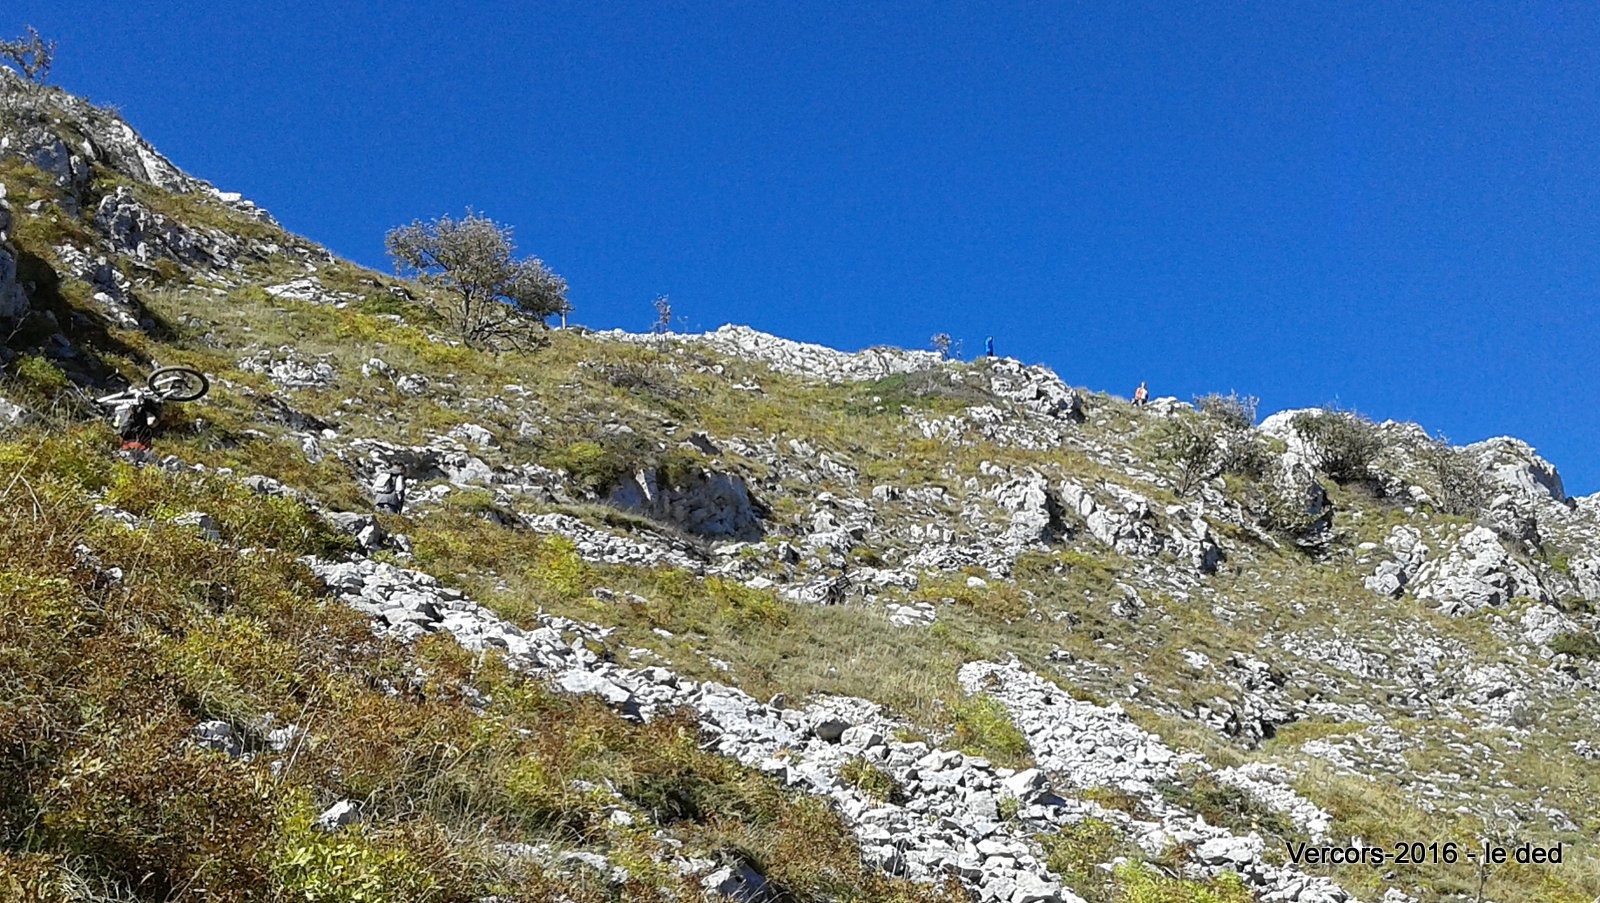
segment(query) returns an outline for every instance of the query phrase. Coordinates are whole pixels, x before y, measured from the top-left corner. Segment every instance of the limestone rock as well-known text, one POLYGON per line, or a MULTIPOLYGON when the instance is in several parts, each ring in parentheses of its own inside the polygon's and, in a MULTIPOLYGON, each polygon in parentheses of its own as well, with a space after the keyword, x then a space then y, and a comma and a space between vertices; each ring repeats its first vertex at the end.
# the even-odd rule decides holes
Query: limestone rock
POLYGON ((0 321, 18 321, 28 310, 27 300, 17 279, 17 250, 10 240, 10 231, 12 227, 12 216, 6 201, 6 187, 0 183, 0 321))
POLYGON ((315 823, 318 828, 327 832, 334 832, 358 823, 361 817, 358 805, 351 800, 341 800, 322 812, 316 819, 315 823))
POLYGON ((943 359, 937 353, 888 348, 874 348, 850 354, 820 345, 787 340, 740 325, 725 325, 712 332, 687 335, 640 335, 617 331, 599 334, 617 340, 656 345, 683 343, 702 345, 737 358, 759 361, 780 372, 819 380, 836 382, 874 380, 897 374, 933 368, 941 365, 943 359))
POLYGON ((219 720, 210 720, 197 725, 193 731, 196 745, 202 748, 221 753, 231 757, 238 757, 244 752, 243 742, 230 723, 219 720))
POLYGON ((1555 467, 1537 454, 1533 448, 1523 441, 1508 437, 1497 437, 1466 446, 1464 451, 1478 461, 1497 484, 1521 497, 1538 501, 1564 501, 1566 497, 1561 478, 1555 467))
POLYGON ((121 186, 101 200, 94 217, 94 224, 103 233, 113 250, 145 263, 152 263, 159 258, 165 258, 185 265, 229 269, 235 266, 244 247, 237 238, 215 230, 199 231, 144 206, 127 186, 121 186))
POLYGON ((1487 607, 1500 607, 1518 596, 1548 602, 1548 594, 1535 573, 1525 564, 1510 554, 1493 531, 1481 526, 1472 529, 1441 557, 1425 564, 1417 573, 1415 593, 1419 598, 1437 600, 1442 611, 1448 614, 1469 613, 1487 607))
POLYGON ((763 533, 758 506, 752 498, 743 478, 733 474, 699 471, 677 484, 667 483, 659 471, 649 470, 632 474, 611 490, 607 502, 624 510, 634 511, 678 527, 691 534, 752 540, 760 537, 763 533))

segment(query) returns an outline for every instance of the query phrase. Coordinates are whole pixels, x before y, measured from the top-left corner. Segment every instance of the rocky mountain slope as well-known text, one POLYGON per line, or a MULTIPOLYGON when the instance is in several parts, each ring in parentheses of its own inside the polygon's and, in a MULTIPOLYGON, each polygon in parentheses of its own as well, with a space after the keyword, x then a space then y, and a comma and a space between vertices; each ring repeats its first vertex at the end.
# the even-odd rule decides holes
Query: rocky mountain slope
POLYGON ((0 315, 6 322, 0 523, 0 887, 6 899, 475 900, 612 899, 1109 901, 1592 900, 1600 891, 1591 843, 1599 822, 1600 498, 1567 498, 1556 469, 1514 438, 1444 449, 1420 428, 1324 411, 1281 412, 1256 425, 1167 398, 1140 409, 1011 359, 951 361, 917 350, 834 351, 731 326, 699 336, 553 331, 538 349, 489 355, 450 341, 425 289, 353 266, 279 227, 262 209, 183 173, 109 110, 0 77, 0 315), (156 363, 205 369, 214 392, 166 413, 155 462, 128 461, 83 393, 137 378, 156 363), (390 462, 416 481, 404 515, 375 515, 364 486, 390 462), (1562 847, 1560 863, 1472 863, 1484 840, 1562 847), (1357 863, 1293 855, 1303 845, 1369 849, 1357 863), (1422 861, 1395 861, 1396 845, 1417 843, 1422 861))

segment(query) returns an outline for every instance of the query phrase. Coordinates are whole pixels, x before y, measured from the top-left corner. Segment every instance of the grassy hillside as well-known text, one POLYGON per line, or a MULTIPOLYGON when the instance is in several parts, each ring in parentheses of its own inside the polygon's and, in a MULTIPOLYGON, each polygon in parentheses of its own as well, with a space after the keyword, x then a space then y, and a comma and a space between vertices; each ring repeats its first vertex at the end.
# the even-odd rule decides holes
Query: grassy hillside
MULTIPOLYGON (((790 900, 959 900, 961 882, 913 883, 864 864, 856 836, 834 806, 708 750, 692 714, 638 723, 591 697, 572 697, 436 634, 411 643, 374 635, 366 617, 333 601, 301 560, 366 554, 325 513, 371 511, 364 478, 378 455, 424 448, 477 459, 494 480, 423 475, 407 513, 377 517, 387 533, 407 538, 371 556, 429 573, 529 631, 555 615, 609 628, 595 654, 795 701, 842 694, 879 704, 915 736, 1018 770, 1037 758, 1006 706, 959 683, 963 664, 1014 660, 1076 700, 1123 707, 1138 725, 1212 768, 1262 764, 1286 768, 1290 786, 1333 818, 1326 836, 1384 845, 1502 838, 1568 846, 1561 865, 1306 866, 1366 900, 1396 888, 1421 899, 1588 901, 1600 895, 1600 869, 1588 846, 1600 824, 1600 765, 1582 751, 1597 733, 1592 605, 1570 590, 1453 616, 1414 594, 1378 595, 1362 583, 1395 528, 1415 528, 1442 548, 1480 519, 1324 477, 1336 515, 1328 544, 1313 555, 1242 515, 1267 481, 1237 474, 1215 480, 1205 501, 1179 495, 1160 415, 1084 390, 1085 421, 1037 427, 1051 442, 1011 441, 966 424, 951 437, 930 430, 987 407, 1028 425, 984 361, 862 381, 809 380, 692 340, 644 342, 553 330, 533 349, 491 354, 452 343, 425 289, 344 262, 205 191, 168 191, 100 162, 80 185, 16 156, 0 156, 19 275, 33 308, 9 335, 1 394, 28 411, 0 440, 0 896, 44 900, 400 900, 689 899, 705 890, 675 859, 749 864, 790 900), (938 529, 977 548, 1010 524, 990 490, 1027 474, 1141 496, 1164 526, 1201 519, 1227 554, 1217 574, 1200 575, 1174 552, 1118 553, 1066 511, 1060 535, 1029 545, 1008 568, 912 566, 938 529), (763 506, 764 538, 735 547, 605 503, 618 481, 640 471, 737 474, 763 506), (152 465, 126 461, 84 392, 145 373, 153 364, 195 366, 213 377, 208 398, 167 410, 152 465), (91 217, 119 187, 171 222, 239 241, 228 267, 118 253, 91 217), (595 531, 681 551, 696 567, 597 560, 570 537, 528 523, 561 514, 595 531), (63 248, 108 255, 145 326, 119 326, 63 248), (916 578, 831 605, 798 604, 786 590, 818 580, 891 569, 916 578), (1518 632, 1530 608, 1562 609, 1576 627, 1541 645, 1518 632), (861 526, 838 548, 808 542, 823 511, 861 526), (340 832, 317 828, 318 815, 342 800, 358 805, 360 823, 340 832), (932 626, 897 624, 891 607, 924 603, 938 614, 932 626), (233 755, 196 731, 216 721, 233 731, 233 755), (257 493, 242 477, 267 475, 291 492, 257 493), (493 436, 486 445, 446 439, 464 426, 493 436)), ((1237 878, 1196 873, 1194 849, 1142 850, 1110 817, 1035 839, 1051 870, 1087 900, 1248 899, 1237 878)), ((1170 805, 1264 841, 1272 862, 1307 833, 1240 790, 1197 770, 1161 789, 1170 805)), ((1517 555, 1557 587, 1592 534, 1548 526, 1541 556, 1517 555)), ((1111 786, 1076 788, 1074 796, 1110 812, 1148 817, 1153 803, 1111 786)), ((864 760, 844 780, 892 797, 893 784, 864 760)), ((88 127, 68 118, 45 125, 76 146, 88 127)))

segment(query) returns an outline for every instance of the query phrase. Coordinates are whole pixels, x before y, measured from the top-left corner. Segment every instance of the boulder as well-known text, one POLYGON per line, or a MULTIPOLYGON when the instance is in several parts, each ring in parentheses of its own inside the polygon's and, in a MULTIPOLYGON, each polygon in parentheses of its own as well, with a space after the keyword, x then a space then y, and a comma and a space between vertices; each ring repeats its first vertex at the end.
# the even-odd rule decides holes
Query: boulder
POLYGON ((210 515, 204 512, 192 511, 173 516, 170 522, 175 525, 195 527, 203 537, 212 542, 220 542, 222 538, 218 522, 210 515))
POLYGON ((15 426, 27 423, 31 420, 33 415, 27 408, 6 399, 0 397, 0 428, 15 426))
POLYGON ((225 754, 231 757, 237 757, 243 753, 243 742, 230 723, 219 720, 211 720, 199 724, 193 730, 195 744, 201 748, 225 754))
POLYGON ((1021 548, 1052 540, 1059 526, 1059 512, 1048 490, 1048 484, 1043 476, 1035 473, 998 485, 987 493, 1000 509, 1010 515, 1010 522, 1001 541, 1007 545, 1021 548))
POLYGON ((1510 554, 1493 530, 1480 526, 1472 529, 1442 556, 1422 566, 1416 576, 1416 594, 1418 598, 1436 600, 1446 614, 1469 613, 1487 607, 1502 606, 1514 598, 1525 597, 1540 601, 1549 601, 1547 592, 1534 572, 1525 564, 1510 554))
POLYGON ((988 376, 991 393, 1013 402, 1034 413, 1060 420, 1080 422, 1084 419, 1083 404, 1079 393, 1066 385, 1051 369, 1040 365, 1028 366, 1009 358, 987 360, 983 372, 988 376))
POLYGON ((1561 478, 1554 465, 1539 456, 1531 446, 1520 440, 1508 437, 1497 437, 1467 446, 1462 450, 1477 461, 1497 485, 1520 497, 1535 501, 1565 501, 1566 497, 1561 478))
POLYGON ((325 519, 340 532, 355 537, 362 549, 370 552, 383 548, 388 537, 386 532, 374 515, 355 512, 336 512, 326 512, 325 519))
POLYGON ((1119 554, 1142 557, 1155 555, 1162 550, 1164 542, 1154 523, 1155 519, 1148 500, 1134 492, 1109 484, 1101 484, 1099 494, 1069 479, 1060 484, 1059 493, 1066 509, 1076 513, 1084 522, 1089 533, 1119 554))
POLYGON ((77 213, 76 198, 87 187, 93 175, 90 161, 67 145, 56 132, 42 124, 8 129, 0 137, 0 157, 20 158, 47 175, 68 199, 69 212, 77 213))
POLYGON ((702 887, 710 894, 735 903, 763 903, 779 898, 768 887, 766 879, 748 863, 741 862, 714 870, 701 881, 702 887))
POLYGON ((671 524, 691 534, 749 540, 759 539, 763 533, 760 513, 743 478, 733 474, 697 471, 676 483, 669 483, 661 472, 653 469, 638 472, 625 478, 610 491, 606 501, 611 505, 671 524))

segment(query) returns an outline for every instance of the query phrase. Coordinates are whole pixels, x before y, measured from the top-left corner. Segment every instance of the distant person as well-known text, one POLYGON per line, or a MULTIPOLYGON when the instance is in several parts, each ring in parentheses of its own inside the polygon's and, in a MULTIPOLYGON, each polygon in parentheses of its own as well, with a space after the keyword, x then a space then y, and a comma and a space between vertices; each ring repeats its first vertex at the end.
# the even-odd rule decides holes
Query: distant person
POLYGON ((991 336, 986 339, 986 357, 992 358, 995 357, 994 338, 991 336))
POLYGON ((397 514, 403 510, 407 488, 404 468, 398 464, 390 464, 378 473, 372 484, 375 505, 379 510, 397 514))
POLYGON ((1149 397, 1149 392, 1145 381, 1141 381, 1138 387, 1133 394, 1133 405, 1137 407, 1142 407, 1146 405, 1149 397))

